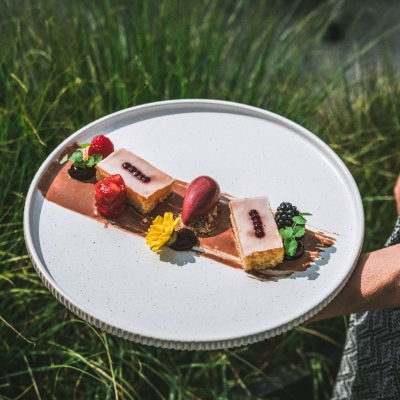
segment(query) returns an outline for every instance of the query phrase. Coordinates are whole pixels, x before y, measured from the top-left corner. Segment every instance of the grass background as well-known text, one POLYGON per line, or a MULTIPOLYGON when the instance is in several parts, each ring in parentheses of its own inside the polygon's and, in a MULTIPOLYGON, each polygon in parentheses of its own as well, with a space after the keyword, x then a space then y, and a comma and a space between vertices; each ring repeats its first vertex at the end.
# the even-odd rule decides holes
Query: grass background
MULTIPOLYGON (((23 239, 22 218, 25 195, 31 180, 48 153, 66 137, 89 122, 116 110, 157 100, 187 98, 212 98, 241 102, 267 109, 290 118, 314 132, 335 150, 353 173, 363 197, 366 220, 365 251, 381 247, 391 229, 395 214, 391 190, 400 167, 399 74, 392 64, 392 53, 384 43, 388 32, 371 31, 351 52, 339 57, 331 57, 324 40, 332 22, 337 20, 350 3, 345 1, 182 1, 40 0, 34 1, 0 0, 0 399, 220 399, 329 398, 345 336, 346 319, 341 319, 298 327, 283 335, 261 343, 233 350, 206 352, 176 352, 137 345, 105 334, 74 317, 44 288, 29 261, 23 239), (276 386, 289 383, 303 377, 301 384, 276 391, 276 386), (378 63, 365 62, 372 51, 378 63)), ((292 163, 295 174, 296 160, 284 160, 292 163)))

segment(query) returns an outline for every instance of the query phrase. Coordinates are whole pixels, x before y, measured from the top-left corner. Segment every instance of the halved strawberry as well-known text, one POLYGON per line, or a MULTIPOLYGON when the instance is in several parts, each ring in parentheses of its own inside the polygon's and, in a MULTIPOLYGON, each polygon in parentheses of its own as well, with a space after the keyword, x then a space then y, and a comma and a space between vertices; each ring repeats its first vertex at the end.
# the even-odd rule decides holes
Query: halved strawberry
POLYGON ((105 158, 114 151, 114 146, 110 139, 103 135, 99 135, 99 136, 94 137, 91 142, 91 144, 88 149, 88 155, 90 156, 94 154, 101 154, 104 160, 104 158, 105 158))

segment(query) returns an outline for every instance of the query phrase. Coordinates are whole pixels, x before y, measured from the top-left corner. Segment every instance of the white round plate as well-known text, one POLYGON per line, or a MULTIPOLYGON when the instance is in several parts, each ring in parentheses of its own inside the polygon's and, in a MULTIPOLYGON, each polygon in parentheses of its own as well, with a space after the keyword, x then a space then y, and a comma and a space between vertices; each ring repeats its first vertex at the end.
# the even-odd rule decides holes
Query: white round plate
POLYGON ((310 318, 330 302, 345 284, 353 269, 362 247, 364 227, 363 209, 358 189, 349 171, 334 152, 312 133, 285 118, 264 110, 236 103, 210 100, 180 100, 152 103, 120 111, 95 121, 70 136, 51 153, 38 171, 30 187, 25 206, 24 228, 27 247, 38 274, 56 298, 78 316, 107 332, 141 343, 177 349, 213 349, 245 345, 279 334, 310 318), (99 134, 107 135, 117 148, 127 148, 175 178, 188 182, 201 174, 215 177, 223 191, 237 197, 268 195, 272 208, 276 208, 281 201, 289 201, 297 205, 299 209, 313 213, 309 220, 310 226, 337 234, 334 246, 326 249, 319 260, 315 261, 307 270, 279 280, 263 282, 252 278, 242 271, 203 257, 165 250, 170 254, 164 257, 150 251, 143 238, 110 226, 107 230, 101 223, 47 201, 38 188, 38 182, 53 161, 57 160, 64 149, 75 142, 84 143, 99 134))

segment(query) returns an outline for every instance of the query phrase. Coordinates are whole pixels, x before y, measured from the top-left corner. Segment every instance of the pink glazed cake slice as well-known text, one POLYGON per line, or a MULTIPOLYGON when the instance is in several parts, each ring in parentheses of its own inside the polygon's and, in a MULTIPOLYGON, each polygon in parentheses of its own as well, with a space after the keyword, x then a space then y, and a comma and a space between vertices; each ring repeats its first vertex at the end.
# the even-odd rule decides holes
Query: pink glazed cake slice
POLYGON ((237 247, 242 263, 244 270, 258 270, 274 267, 283 261, 284 251, 283 244, 267 197, 256 197, 234 200, 229 202, 231 214, 231 222, 237 247))
POLYGON ((165 199, 170 193, 174 179, 149 163, 126 149, 118 149, 96 165, 96 179, 99 180, 103 179, 110 175, 117 174, 121 175, 126 185, 128 198, 134 207, 143 214, 147 214, 152 211, 157 204, 165 199))

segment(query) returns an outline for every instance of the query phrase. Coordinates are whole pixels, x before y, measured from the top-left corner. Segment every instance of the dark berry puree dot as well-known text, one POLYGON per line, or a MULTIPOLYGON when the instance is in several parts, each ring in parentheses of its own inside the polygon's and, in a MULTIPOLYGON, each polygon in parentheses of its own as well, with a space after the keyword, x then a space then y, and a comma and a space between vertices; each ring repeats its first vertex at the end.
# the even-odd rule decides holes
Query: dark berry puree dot
POLYGON ((253 224, 254 232, 256 237, 261 238, 265 236, 265 233, 263 229, 263 225, 261 219, 257 210, 253 209, 249 211, 249 214, 253 224))
POLYGON ((94 177, 96 173, 96 169, 93 167, 80 168, 72 165, 68 170, 68 174, 73 178, 80 181, 85 181, 90 179, 94 177))
POLYGON ((146 183, 150 182, 151 178, 142 173, 139 169, 128 162, 125 162, 120 166, 124 169, 130 172, 136 178, 144 183, 146 183))
POLYGON ((196 236, 193 231, 187 228, 182 228, 177 232, 177 236, 176 240, 170 247, 175 250, 180 251, 188 250, 192 248, 194 246, 198 244, 198 240, 196 236))

